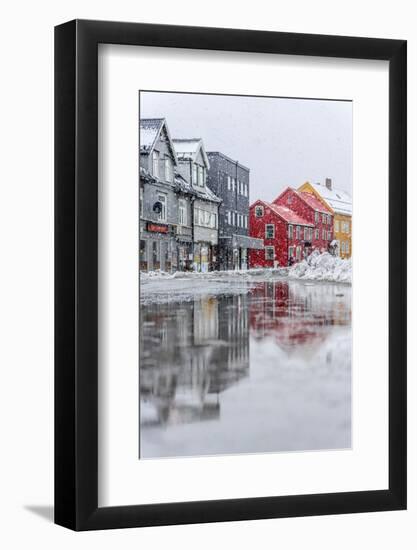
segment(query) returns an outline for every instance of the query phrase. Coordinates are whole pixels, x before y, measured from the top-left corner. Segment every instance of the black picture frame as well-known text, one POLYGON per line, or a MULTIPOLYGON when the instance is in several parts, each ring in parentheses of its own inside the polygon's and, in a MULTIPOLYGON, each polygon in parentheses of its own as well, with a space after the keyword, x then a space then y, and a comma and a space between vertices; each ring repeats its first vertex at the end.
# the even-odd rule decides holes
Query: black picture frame
POLYGON ((243 30, 78 20, 74 20, 55 27, 55 523, 76 530, 87 530, 177 524, 394 510, 406 509, 406 41, 243 30), (98 284, 98 45, 105 43, 214 50, 380 60, 389 61, 389 489, 383 490, 327 494, 314 494, 98 508, 98 284))

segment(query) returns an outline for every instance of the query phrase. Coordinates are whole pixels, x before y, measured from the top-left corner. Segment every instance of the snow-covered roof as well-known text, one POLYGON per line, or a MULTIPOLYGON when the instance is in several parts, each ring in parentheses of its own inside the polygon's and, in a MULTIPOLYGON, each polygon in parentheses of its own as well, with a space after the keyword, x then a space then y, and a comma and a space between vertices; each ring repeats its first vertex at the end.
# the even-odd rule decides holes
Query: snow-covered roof
POLYGON ((271 203, 267 205, 275 212, 279 215, 287 222, 292 224, 308 226, 313 227, 313 224, 312 224, 285 206, 271 203))
POLYGON ((181 192, 190 194, 194 196, 202 199, 220 203, 221 199, 218 197, 207 187, 200 189, 192 186, 182 175, 175 171, 174 179, 177 190, 181 192))
POLYGON ((250 206, 251 209, 258 205, 262 205, 266 208, 270 209, 276 214, 281 217, 284 221, 290 224, 307 226, 309 227, 313 227, 313 225, 290 209, 285 206, 260 200, 258 200, 250 206))
POLYGON ((276 204, 280 201, 287 191, 290 191, 295 194, 299 197, 309 206, 316 211, 327 214, 333 213, 320 201, 316 197, 310 193, 302 192, 288 186, 272 203, 276 204))
POLYGON ((178 160, 190 160, 195 162, 200 149, 204 160, 208 170, 210 166, 209 160, 205 151, 202 139, 200 138, 190 138, 186 139, 172 139, 174 145, 178 160))
POLYGON ((158 137, 163 124, 164 124, 164 118, 153 118, 151 119, 140 119, 140 146, 141 152, 149 152, 152 148, 158 137))
POLYGON ((309 193, 297 191, 295 191, 297 195, 298 195, 310 206, 315 210, 320 212, 322 213, 331 214, 331 211, 320 201, 313 195, 309 193))
POLYGON ((199 198, 219 203, 223 201, 208 187, 206 186, 202 189, 196 189, 194 186, 194 190, 199 198))
POLYGON ((142 166, 140 166, 140 178, 147 182, 154 182, 158 181, 149 173, 149 171, 142 166))
POLYGON ((172 153, 174 164, 177 165, 178 161, 174 146, 166 122, 165 118, 152 118, 148 119, 140 119, 140 133, 139 137, 140 149, 140 153, 145 154, 150 154, 161 134, 162 128, 164 128, 168 139, 169 147, 172 153))
POLYGON ((324 184, 310 183, 311 187, 317 192, 336 213, 352 216, 352 199, 350 195, 345 191, 340 190, 335 188, 330 189, 324 184))

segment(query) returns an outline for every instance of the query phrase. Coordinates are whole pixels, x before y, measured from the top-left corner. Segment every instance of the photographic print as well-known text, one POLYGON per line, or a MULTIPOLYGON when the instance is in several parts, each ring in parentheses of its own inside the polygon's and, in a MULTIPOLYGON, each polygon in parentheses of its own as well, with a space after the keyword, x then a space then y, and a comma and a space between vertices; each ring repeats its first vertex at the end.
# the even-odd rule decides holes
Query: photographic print
POLYGON ((256 453, 347 449, 351 448, 351 413, 352 335, 351 331, 352 237, 352 102, 346 100, 247 96, 177 92, 139 91, 139 286, 140 290, 139 393, 139 459, 256 453))

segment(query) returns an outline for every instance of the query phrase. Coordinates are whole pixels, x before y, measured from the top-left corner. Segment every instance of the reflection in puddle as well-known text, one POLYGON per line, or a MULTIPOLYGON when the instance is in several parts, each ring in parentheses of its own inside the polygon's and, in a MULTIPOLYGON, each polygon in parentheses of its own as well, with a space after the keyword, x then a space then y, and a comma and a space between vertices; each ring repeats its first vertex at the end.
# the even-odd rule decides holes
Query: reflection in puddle
POLYGON ((250 283, 246 292, 230 295, 197 295, 194 300, 147 303, 141 309, 140 362, 140 454, 141 458, 341 448, 350 447, 351 301, 351 287, 344 285, 282 281, 250 283))

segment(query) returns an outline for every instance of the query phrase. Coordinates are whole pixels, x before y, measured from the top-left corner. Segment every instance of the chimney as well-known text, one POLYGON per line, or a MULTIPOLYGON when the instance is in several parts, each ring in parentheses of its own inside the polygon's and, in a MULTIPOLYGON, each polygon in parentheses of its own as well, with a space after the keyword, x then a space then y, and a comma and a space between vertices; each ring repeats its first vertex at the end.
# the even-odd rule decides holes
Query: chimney
POLYGON ((326 178, 325 180, 325 184, 328 189, 331 190, 332 190, 332 179, 330 178, 326 178))

